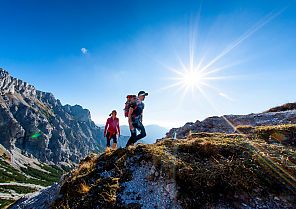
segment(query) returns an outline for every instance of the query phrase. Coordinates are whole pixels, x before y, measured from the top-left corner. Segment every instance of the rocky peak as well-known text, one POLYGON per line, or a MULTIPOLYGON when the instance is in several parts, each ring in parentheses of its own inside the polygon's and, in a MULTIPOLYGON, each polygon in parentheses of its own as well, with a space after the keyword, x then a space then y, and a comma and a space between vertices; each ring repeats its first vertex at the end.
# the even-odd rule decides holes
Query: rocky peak
POLYGON ((1 68, 0 69, 0 78, 6 77, 8 74, 8 72, 1 68))
POLYGON ((91 152, 98 152, 102 146, 99 140, 103 138, 103 132, 91 120, 90 111, 82 108, 79 104, 73 106, 67 105, 63 106, 60 101, 56 99, 52 93, 44 92, 38 90, 33 86, 21 80, 11 77, 7 71, 0 69, 0 143, 8 149, 12 150, 16 148, 20 149, 26 155, 31 155, 44 162, 52 162, 56 163, 65 162, 78 162, 80 158, 84 157, 91 152))
POLYGON ((69 105, 65 105, 64 107, 65 111, 74 116, 75 119, 79 121, 86 122, 91 120, 91 118, 90 111, 87 109, 83 109, 82 106, 78 105, 71 106, 69 105))
POLYGON ((2 69, 0 69, 0 89, 1 95, 7 94, 11 94, 18 93, 27 97, 35 97, 36 95, 36 90, 34 86, 28 84, 28 83, 21 80, 13 77, 6 71, 2 69))

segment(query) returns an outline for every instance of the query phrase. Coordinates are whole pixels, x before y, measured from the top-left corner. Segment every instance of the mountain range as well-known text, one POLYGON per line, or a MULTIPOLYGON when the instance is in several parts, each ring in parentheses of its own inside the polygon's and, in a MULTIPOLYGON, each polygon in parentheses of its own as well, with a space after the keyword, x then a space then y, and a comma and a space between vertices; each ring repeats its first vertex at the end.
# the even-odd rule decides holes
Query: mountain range
POLYGON ((91 118, 89 110, 85 109, 78 105, 71 106, 61 104, 60 100, 56 99, 53 94, 37 90, 35 87, 22 80, 13 77, 6 71, 0 68, 0 143, 11 153, 15 153, 12 151, 17 151, 26 156, 34 157, 43 162, 56 164, 61 163, 71 164, 72 163, 78 163, 80 159, 86 156, 92 152, 101 152, 104 145, 102 140, 103 136, 102 130, 94 124, 91 118))

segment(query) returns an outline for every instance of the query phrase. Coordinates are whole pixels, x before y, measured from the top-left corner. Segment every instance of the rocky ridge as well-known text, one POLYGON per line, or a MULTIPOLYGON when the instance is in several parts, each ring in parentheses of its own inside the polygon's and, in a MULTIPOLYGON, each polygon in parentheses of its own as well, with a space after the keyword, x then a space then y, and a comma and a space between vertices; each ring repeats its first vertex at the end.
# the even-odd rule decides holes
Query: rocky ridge
POLYGON ((57 209, 62 208, 81 209, 104 208, 108 209, 129 208, 141 208, 145 209, 156 208, 166 209, 170 208, 235 209, 239 208, 246 209, 266 208, 275 209, 290 209, 295 208, 296 202, 295 196, 296 188, 295 148, 277 142, 267 141, 270 130, 283 133, 286 138, 293 137, 288 141, 295 141, 296 125, 282 125, 267 128, 263 126, 255 129, 256 137, 250 137, 244 134, 203 133, 193 134, 187 138, 175 140, 168 138, 153 144, 142 144, 126 149, 120 149, 100 155, 92 155, 81 161, 78 167, 65 175, 62 181, 36 194, 22 198, 13 205, 10 209, 19 208, 27 209, 34 208, 44 209, 48 208, 57 209))
MULTIPOLYGON (((275 112, 273 111, 255 114, 254 113, 246 115, 225 115, 220 117, 216 116, 207 118, 202 121, 196 121, 195 123, 191 122, 187 123, 182 127, 172 129, 167 133, 167 137, 174 137, 175 134, 177 138, 182 138, 187 136, 190 132, 194 133, 201 132, 209 132, 236 133, 236 126, 267 126, 271 125, 292 124, 296 124, 296 109, 287 109, 289 110, 275 112)), ((280 110, 279 108, 275 110, 280 110)))

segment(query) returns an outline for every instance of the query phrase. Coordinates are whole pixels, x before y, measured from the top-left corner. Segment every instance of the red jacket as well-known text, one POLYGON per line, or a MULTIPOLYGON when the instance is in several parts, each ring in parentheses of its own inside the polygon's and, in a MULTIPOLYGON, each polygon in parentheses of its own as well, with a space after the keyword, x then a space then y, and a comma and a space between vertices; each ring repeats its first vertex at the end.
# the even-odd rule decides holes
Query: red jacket
POLYGON ((105 137, 108 131, 111 135, 115 134, 119 134, 120 135, 119 119, 117 118, 114 119, 114 121, 112 117, 111 117, 109 118, 108 118, 106 123, 104 133, 104 135, 105 137))

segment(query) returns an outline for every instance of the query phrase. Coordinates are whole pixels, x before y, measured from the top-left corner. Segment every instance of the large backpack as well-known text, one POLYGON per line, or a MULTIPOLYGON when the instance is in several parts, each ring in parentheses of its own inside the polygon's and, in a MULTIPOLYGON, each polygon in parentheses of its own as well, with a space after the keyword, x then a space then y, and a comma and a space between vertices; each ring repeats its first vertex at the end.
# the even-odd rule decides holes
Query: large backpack
POLYGON ((125 103, 124 113, 125 117, 128 117, 128 115, 130 107, 136 108, 136 97, 137 99, 136 95, 127 95, 127 101, 125 103))

